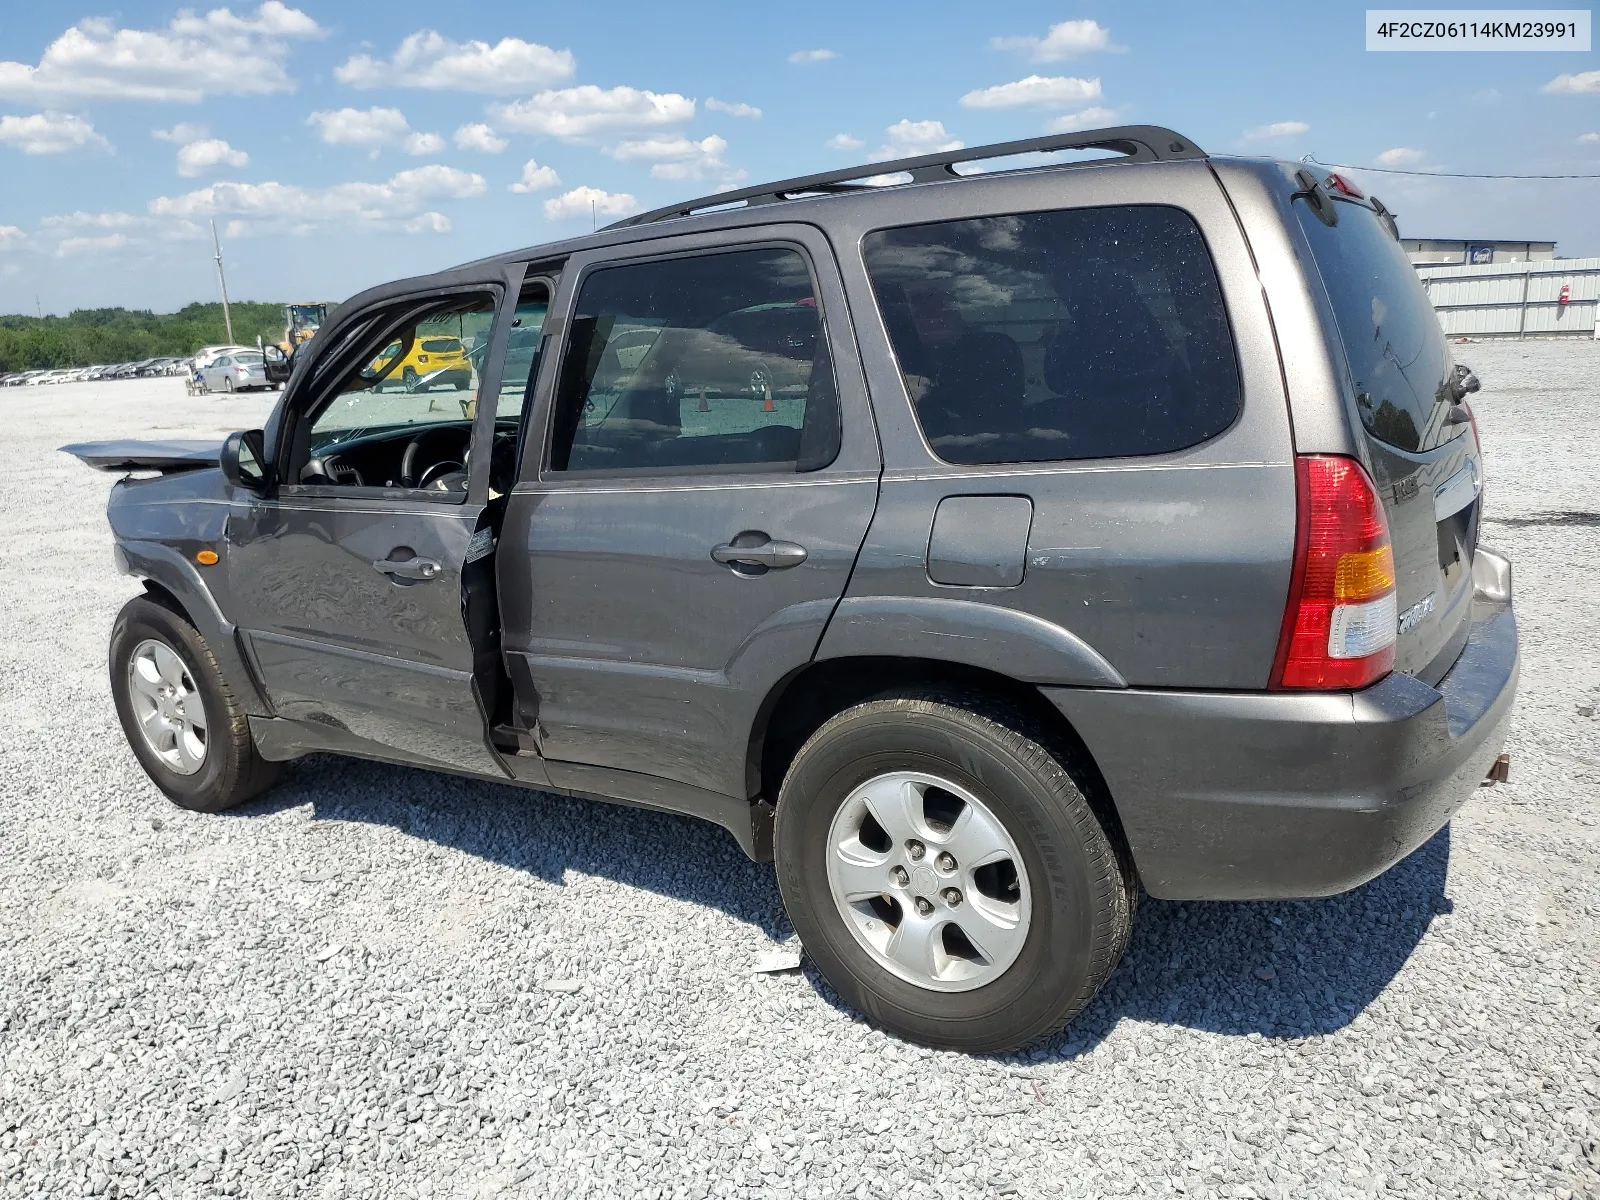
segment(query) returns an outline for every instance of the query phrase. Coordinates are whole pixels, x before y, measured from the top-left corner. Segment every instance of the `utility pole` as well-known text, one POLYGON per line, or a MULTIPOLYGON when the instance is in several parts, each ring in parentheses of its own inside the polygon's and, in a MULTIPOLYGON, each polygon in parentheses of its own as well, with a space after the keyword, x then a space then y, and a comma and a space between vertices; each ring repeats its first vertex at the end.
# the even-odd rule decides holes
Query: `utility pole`
POLYGON ((215 260, 219 281, 227 341, 232 344, 234 340, 223 262, 214 219, 210 221, 213 237, 215 256, 215 260))

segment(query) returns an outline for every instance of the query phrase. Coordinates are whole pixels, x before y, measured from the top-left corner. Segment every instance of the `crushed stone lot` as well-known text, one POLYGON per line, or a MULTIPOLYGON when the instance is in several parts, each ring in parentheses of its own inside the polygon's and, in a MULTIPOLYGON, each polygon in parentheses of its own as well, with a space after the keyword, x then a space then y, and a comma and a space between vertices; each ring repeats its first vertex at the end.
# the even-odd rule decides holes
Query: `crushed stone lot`
POLYGON ((1131 948, 1101 997, 1065 1032, 1013 1056, 967 1057, 898 1043, 844 1007, 812 971, 757 975, 756 962, 790 937, 770 866, 750 864, 724 831, 683 818, 333 757, 303 759, 268 798, 219 817, 179 811, 148 782, 124 742, 109 696, 104 658, 113 615, 138 584, 115 573, 103 507, 111 480, 56 452, 63 442, 112 437, 196 437, 258 424, 276 396, 186 398, 180 378, 0 390, 0 1082, 0 1196, 321 1197, 1091 1197, 1600 1196, 1600 610, 1593 585, 1600 554, 1600 343, 1531 341, 1456 346, 1477 372, 1488 485, 1483 540, 1513 556, 1524 654, 1509 785, 1479 791, 1449 828, 1372 884, 1334 899, 1290 904, 1142 904, 1131 948))

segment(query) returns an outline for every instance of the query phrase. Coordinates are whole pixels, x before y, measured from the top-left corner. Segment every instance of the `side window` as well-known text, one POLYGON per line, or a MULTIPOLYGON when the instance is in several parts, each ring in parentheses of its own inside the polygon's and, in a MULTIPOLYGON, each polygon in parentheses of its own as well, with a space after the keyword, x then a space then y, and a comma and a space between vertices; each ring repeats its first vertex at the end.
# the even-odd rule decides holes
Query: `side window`
POLYGON ((813 470, 832 463, 839 446, 838 406, 822 317, 807 260, 795 249, 775 247, 706 254, 597 269, 584 280, 576 303, 558 382, 550 458, 551 470, 652 470, 755 466, 813 470))
POLYGON ((519 301, 508 336, 496 415, 496 421, 519 418, 525 403, 529 380, 537 375, 537 362, 544 322, 548 312, 549 298, 545 284, 528 285, 519 301))
POLYGON ((1240 410, 1240 383, 1235 352, 1213 263, 1193 218, 1173 207, 1132 206, 1009 215, 882 230, 866 236, 862 247, 877 299, 922 431, 936 454, 948 462, 977 464, 1081 459, 1169 452, 1197 444, 1228 428, 1240 410))
POLYGON ((326 388, 308 422, 298 424, 291 459, 298 482, 357 486, 420 487, 449 474, 463 474, 478 386, 478 369, 494 320, 495 300, 490 293, 456 297, 425 307, 413 306, 375 317, 366 333, 340 354, 337 382, 326 388), (405 449, 427 432, 426 444, 407 457, 405 449))

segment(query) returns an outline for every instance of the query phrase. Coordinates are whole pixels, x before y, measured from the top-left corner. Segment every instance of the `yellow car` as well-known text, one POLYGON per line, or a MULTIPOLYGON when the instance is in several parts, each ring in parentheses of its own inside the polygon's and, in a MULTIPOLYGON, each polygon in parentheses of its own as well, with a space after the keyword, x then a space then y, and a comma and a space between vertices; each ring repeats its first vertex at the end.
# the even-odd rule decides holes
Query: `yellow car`
POLYGON ((393 357, 401 353, 402 341, 392 342, 374 361, 371 370, 388 381, 399 380, 409 392, 420 386, 430 387, 436 384, 448 384, 459 390, 470 388, 472 381, 472 367, 462 340, 452 335, 431 336, 424 334, 415 338, 408 353, 396 364, 393 357))

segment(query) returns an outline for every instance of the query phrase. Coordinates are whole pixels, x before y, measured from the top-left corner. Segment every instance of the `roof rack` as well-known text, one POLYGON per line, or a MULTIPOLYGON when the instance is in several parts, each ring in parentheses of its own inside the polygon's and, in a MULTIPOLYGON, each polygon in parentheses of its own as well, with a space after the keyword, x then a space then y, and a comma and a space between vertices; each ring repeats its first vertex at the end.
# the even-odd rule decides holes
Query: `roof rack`
POLYGON ((914 184, 961 178, 955 165, 1031 153, 1047 153, 1072 149, 1105 149, 1124 155, 1113 162, 1164 162, 1206 158, 1206 153, 1175 131, 1158 126, 1140 125, 1091 130, 993 144, 857 166, 709 195, 626 218, 607 228, 624 228, 689 216, 703 210, 774 203, 802 195, 871 190, 873 185, 860 182, 873 176, 909 173, 914 184))

